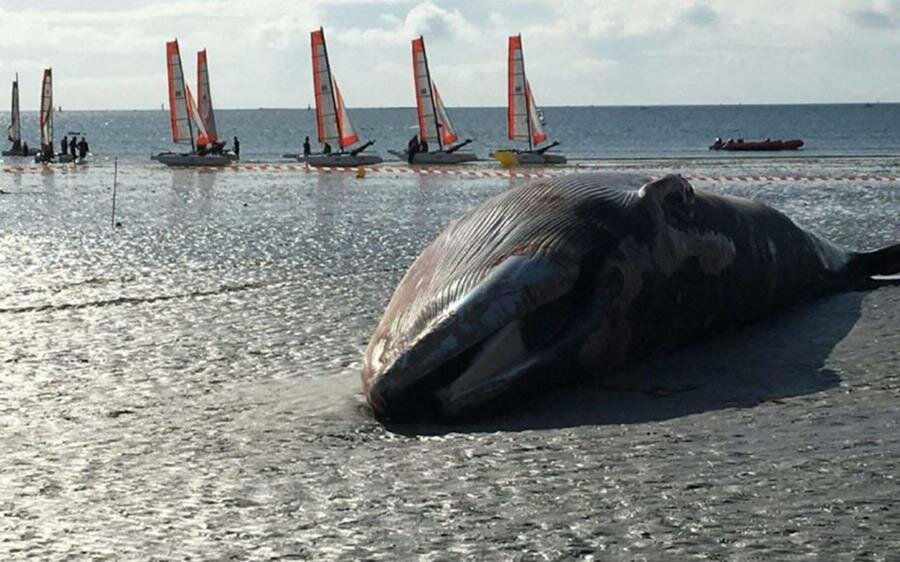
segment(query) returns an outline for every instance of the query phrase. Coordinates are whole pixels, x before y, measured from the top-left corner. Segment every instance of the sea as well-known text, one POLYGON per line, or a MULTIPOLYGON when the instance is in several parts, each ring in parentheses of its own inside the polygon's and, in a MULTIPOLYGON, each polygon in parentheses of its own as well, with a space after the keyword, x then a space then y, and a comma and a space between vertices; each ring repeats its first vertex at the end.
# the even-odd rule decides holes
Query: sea
MULTIPOLYGON (((893 103, 831 105, 649 106, 608 107, 546 107, 542 111, 550 138, 562 142, 558 149, 574 161, 619 158, 658 158, 707 157, 733 160, 733 155, 707 150, 716 137, 752 140, 801 138, 805 143, 803 156, 879 156, 900 154, 900 104, 893 103)), ((85 134, 96 162, 108 162, 117 156, 122 163, 147 163, 151 154, 180 148, 172 144, 168 111, 69 111, 55 112, 55 143, 68 133, 85 134)), ((235 135, 240 139, 242 159, 256 161, 278 161, 284 155, 299 152, 306 135, 316 147, 316 123, 313 109, 216 110, 219 136, 230 143, 235 135)), ((376 140, 371 150, 389 160, 393 158, 387 151, 404 149, 409 138, 418 132, 415 108, 351 109, 350 114, 361 140, 376 140)), ((449 108, 454 125, 462 139, 472 139, 469 149, 485 159, 493 149, 515 147, 506 137, 506 108, 485 108, 449 108)), ((22 112, 23 139, 31 146, 39 146, 38 113, 22 112)), ((0 117, 0 127, 7 126, 8 116, 0 117)), ((754 157, 771 157, 774 153, 755 153, 754 157)))
MULTIPOLYGON (((896 560, 900 547, 900 286, 842 294, 799 305, 744 329, 647 361, 616 377, 548 390, 499 416, 462 424, 383 425, 373 418, 360 392, 361 355, 393 291, 414 258, 448 223, 492 196, 553 175, 595 172, 599 181, 630 186, 672 171, 690 177, 696 189, 750 198, 778 208, 803 226, 849 249, 870 249, 900 241, 900 104, 545 108, 546 127, 572 163, 556 168, 505 171, 489 159, 468 168, 486 173, 463 175, 390 171, 359 174, 257 165, 284 161, 314 131, 312 111, 270 109, 217 111, 222 136, 240 138, 243 165, 225 170, 172 170, 149 160, 151 153, 171 149, 164 111, 64 111, 57 114, 56 132, 85 134, 93 152, 88 165, 37 166, 23 159, 3 158, 0 171, 0 560, 896 560), (802 138, 807 146, 795 153, 733 155, 706 150, 715 138, 802 138)), ((350 110, 361 137, 376 139, 375 152, 403 146, 415 130, 412 108, 350 110)), ((450 109, 458 129, 480 156, 509 145, 503 108, 450 109)), ((29 145, 36 130, 34 113, 25 113, 23 127, 29 145)))

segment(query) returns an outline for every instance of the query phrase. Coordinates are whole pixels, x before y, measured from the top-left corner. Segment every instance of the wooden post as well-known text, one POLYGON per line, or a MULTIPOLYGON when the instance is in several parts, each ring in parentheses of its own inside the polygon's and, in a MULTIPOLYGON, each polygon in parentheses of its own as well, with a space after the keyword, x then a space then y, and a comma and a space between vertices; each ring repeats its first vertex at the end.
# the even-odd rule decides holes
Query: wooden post
POLYGON ((115 214, 116 206, 117 184, 117 157, 115 157, 114 162, 114 182, 113 186, 112 207, 112 215, 111 224, 114 229, 116 225, 115 214))

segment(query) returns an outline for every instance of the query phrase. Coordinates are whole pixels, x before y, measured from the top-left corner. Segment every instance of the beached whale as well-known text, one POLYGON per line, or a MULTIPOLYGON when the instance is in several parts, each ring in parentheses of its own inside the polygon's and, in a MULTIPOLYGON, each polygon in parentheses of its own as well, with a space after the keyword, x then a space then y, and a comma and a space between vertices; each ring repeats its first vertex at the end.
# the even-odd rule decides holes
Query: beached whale
POLYGON ((365 396, 377 415, 389 419, 457 417, 474 412, 482 413, 526 390, 548 384, 573 368, 601 376, 657 352, 673 349, 709 335, 736 328, 788 304, 836 292, 874 287, 872 276, 900 274, 900 244, 869 253, 847 252, 793 224, 784 214, 755 201, 695 191, 688 181, 674 174, 632 190, 605 186, 600 176, 577 175, 541 181, 500 194, 448 226, 419 256, 399 284, 366 350, 362 377, 365 396))

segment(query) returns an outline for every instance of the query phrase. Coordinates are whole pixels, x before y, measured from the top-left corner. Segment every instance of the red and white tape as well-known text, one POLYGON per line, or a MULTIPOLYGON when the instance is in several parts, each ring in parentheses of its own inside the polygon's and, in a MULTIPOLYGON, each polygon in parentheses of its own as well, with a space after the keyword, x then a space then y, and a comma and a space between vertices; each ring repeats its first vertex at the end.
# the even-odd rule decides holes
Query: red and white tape
MULTIPOLYGON (((222 171, 241 172, 297 172, 330 174, 337 173, 348 173, 359 174, 361 169, 367 175, 371 173, 384 174, 481 178, 529 179, 552 177, 584 170, 585 169, 544 169, 537 171, 525 171, 498 169, 391 166, 351 167, 312 167, 305 164, 254 163, 220 167, 200 167, 192 169, 204 172, 222 171)), ((686 180, 703 183, 814 182, 855 182, 896 183, 899 176, 859 174, 859 175, 828 176, 822 175, 685 175, 686 180)), ((7 166, 0 169, 3 173, 14 174, 59 172, 64 173, 78 173, 91 169, 83 166, 65 166, 50 168, 34 166, 7 166)), ((153 169, 166 169, 154 166, 153 169)))

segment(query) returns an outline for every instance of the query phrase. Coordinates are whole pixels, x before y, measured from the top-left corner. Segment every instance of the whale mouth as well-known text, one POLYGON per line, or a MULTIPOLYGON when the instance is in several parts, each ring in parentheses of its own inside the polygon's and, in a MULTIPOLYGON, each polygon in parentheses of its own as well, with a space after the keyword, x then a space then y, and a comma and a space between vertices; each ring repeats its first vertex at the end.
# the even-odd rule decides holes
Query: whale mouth
POLYGON ((414 346, 374 379, 368 394, 378 416, 400 422, 410 419, 455 420, 488 414, 487 406, 511 405, 531 391, 555 365, 572 353, 563 353, 571 339, 566 333, 574 300, 567 296, 538 307, 514 319, 501 328, 490 331, 467 347, 444 348, 441 359, 428 363, 435 365, 430 369, 421 369, 421 364, 412 360, 421 350, 414 346))

